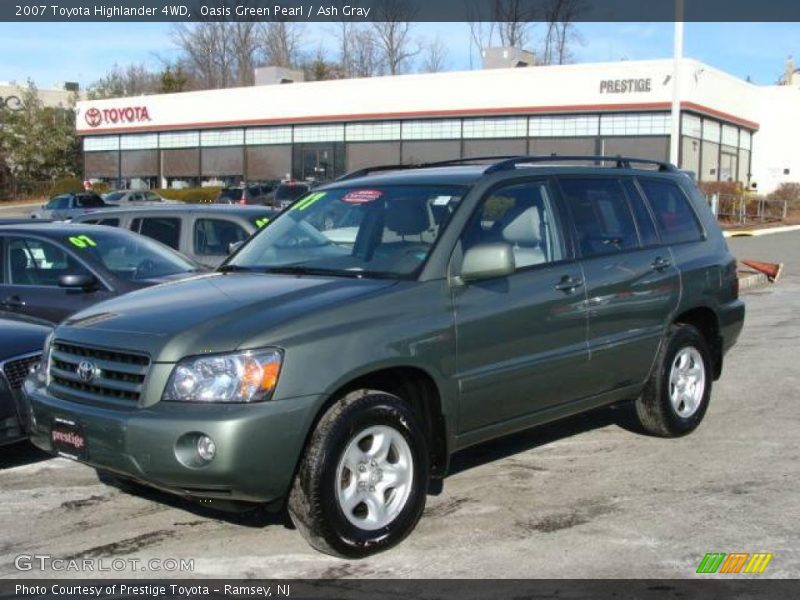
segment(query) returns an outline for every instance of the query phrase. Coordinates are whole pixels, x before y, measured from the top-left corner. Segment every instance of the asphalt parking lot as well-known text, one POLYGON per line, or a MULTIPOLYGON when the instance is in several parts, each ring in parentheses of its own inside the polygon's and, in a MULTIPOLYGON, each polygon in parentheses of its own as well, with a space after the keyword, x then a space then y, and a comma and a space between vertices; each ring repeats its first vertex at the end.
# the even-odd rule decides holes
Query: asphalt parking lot
POLYGON ((797 517, 800 512, 800 464, 797 351, 800 346, 800 232, 731 240, 736 256, 787 263, 779 284, 747 293, 748 316, 740 341, 727 358, 723 378, 716 383, 709 411, 701 427, 687 439, 663 440, 635 433, 625 409, 605 409, 478 447, 458 455, 441 495, 429 497, 425 516, 411 537, 392 551, 361 561, 346 561, 318 554, 278 515, 224 516, 155 492, 133 496, 98 483, 93 470, 64 459, 50 459, 23 445, 0 450, 0 577, 76 576, 80 574, 15 570, 14 559, 20 554, 44 554, 60 558, 194 559, 193 573, 109 572, 105 576, 157 576, 309 578, 368 577, 402 578, 489 577, 690 578, 706 552, 773 552, 765 577, 796 577, 800 569, 797 517))

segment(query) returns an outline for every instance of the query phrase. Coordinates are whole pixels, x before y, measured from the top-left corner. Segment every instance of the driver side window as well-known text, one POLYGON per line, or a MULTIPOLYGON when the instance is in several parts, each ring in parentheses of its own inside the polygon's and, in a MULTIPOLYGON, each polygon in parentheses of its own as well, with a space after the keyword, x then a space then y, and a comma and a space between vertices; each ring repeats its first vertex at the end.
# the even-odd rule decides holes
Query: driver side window
POLYGON ((12 285, 47 286, 57 287, 59 278, 65 274, 73 274, 86 273, 86 269, 77 261, 58 246, 41 240, 28 238, 10 238, 7 247, 7 259, 6 270, 8 283, 12 285))
POLYGON ((485 198, 478 210, 465 230, 462 240, 465 250, 475 245, 500 242, 509 244, 513 252, 517 269, 563 260, 564 256, 563 241, 557 226, 552 202, 544 182, 526 182, 496 189, 485 198))

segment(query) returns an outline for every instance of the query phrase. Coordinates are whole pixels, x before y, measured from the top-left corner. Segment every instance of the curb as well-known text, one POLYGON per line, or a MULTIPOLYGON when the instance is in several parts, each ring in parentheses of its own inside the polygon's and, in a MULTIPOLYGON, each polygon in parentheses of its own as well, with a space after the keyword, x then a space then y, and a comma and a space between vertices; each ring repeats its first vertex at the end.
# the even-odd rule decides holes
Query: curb
POLYGON ((744 230, 725 230, 723 233, 724 237, 728 238, 737 237, 748 237, 766 235, 796 231, 800 231, 800 225, 791 225, 787 226, 775 227, 768 228, 744 230))
POLYGON ((750 273, 739 276, 739 290, 742 291, 751 290, 766 287, 770 284, 768 277, 762 273, 750 273))

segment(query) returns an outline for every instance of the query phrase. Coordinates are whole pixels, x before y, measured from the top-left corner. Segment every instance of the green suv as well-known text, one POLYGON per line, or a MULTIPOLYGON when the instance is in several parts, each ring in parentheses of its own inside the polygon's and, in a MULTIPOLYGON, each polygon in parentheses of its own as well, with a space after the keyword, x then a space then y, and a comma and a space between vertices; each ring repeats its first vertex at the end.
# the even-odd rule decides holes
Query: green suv
POLYGON ((710 211, 691 179, 671 165, 621 157, 515 157, 364 170, 308 192, 252 238, 212 274, 139 291, 93 306, 62 323, 46 343, 42 363, 23 388, 31 410, 32 440, 40 448, 87 463, 100 472, 209 502, 243 501, 287 508, 298 529, 315 548, 339 556, 360 557, 388 548, 406 537, 422 515, 430 481, 446 477, 450 455, 468 446, 603 405, 632 400, 644 431, 673 438, 695 430, 707 410, 713 381, 720 376, 724 354, 736 341, 744 321, 734 260, 710 211))

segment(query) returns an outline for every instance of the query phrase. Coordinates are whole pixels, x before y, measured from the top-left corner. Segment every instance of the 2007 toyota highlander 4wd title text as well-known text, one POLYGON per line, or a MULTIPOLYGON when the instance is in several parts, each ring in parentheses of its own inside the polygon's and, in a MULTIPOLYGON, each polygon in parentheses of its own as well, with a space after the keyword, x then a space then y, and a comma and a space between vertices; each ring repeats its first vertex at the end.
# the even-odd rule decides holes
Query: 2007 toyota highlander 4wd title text
POLYGON ((24 384, 35 445, 84 462, 105 474, 140 482, 189 497, 286 505, 295 525, 316 549, 342 556, 361 557, 396 544, 412 530, 422 514, 430 479, 444 478, 451 453, 489 439, 603 405, 632 400, 643 428, 652 434, 676 438, 697 428, 707 409, 713 381, 720 376, 724 354, 736 341, 744 320, 734 260, 712 215, 691 179, 670 165, 635 159, 590 157, 589 167, 567 158, 518 157, 510 159, 374 169, 355 173, 306 194, 249 241, 215 273, 139 291, 91 307, 65 321, 47 340, 41 366, 24 384))

